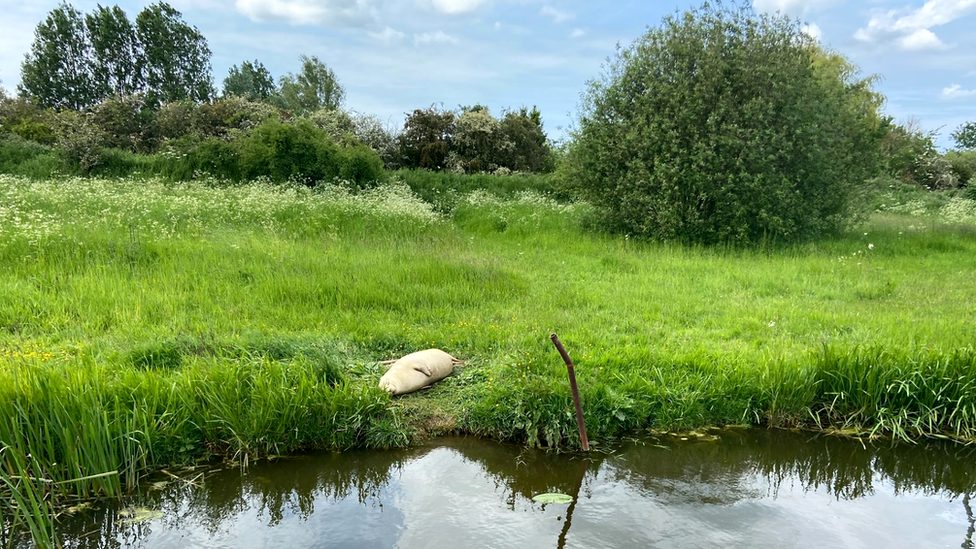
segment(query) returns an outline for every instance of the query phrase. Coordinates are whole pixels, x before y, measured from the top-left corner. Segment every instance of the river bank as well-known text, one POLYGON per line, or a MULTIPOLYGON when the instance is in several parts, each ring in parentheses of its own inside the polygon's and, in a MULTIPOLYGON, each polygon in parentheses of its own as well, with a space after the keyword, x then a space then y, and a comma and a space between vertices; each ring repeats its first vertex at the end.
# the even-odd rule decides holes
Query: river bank
POLYGON ((40 182, 0 175, 0 363, 0 402, 4 522, 23 521, 57 501, 123 493, 149 471, 218 454, 241 459, 315 449, 385 448, 444 433, 467 433, 540 446, 574 448, 578 443, 565 369, 547 336, 556 331, 576 361, 590 438, 598 443, 640 428, 678 429, 731 424, 802 425, 897 437, 942 436, 972 440, 976 431, 976 276, 976 216, 958 199, 891 195, 859 229, 834 239, 791 248, 745 251, 648 244, 593 232, 591 208, 529 192, 502 197, 483 190, 452 198, 450 211, 421 200, 406 186, 391 185, 357 195, 338 187, 315 190, 259 184, 220 189, 206 183, 171 184, 150 180, 65 179, 40 182), (428 347, 439 347, 466 361, 452 376, 425 392, 392 400, 376 387, 385 360, 428 347))

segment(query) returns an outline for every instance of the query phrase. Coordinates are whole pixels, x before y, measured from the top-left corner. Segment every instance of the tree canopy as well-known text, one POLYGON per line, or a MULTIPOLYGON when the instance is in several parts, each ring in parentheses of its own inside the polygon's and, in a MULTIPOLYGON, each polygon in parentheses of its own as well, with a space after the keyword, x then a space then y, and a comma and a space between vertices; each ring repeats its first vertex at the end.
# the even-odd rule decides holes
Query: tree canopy
POLYGON ((827 53, 801 31, 799 22, 777 15, 757 15, 749 6, 704 6, 667 18, 610 61, 602 78, 589 83, 570 154, 570 176, 583 194, 608 213, 607 218, 621 231, 648 238, 704 243, 750 244, 768 240, 787 241, 806 239, 837 230, 851 219, 857 187, 878 171, 879 96, 870 91, 870 79, 857 79, 855 68, 839 56, 827 53))
POLYGON ((278 90, 273 77, 266 67, 257 60, 253 62, 247 61, 242 62, 240 66, 235 65, 230 68, 227 76, 223 82, 223 92, 224 96, 236 95, 254 101, 265 101, 276 94, 278 90))
POLYGON ((145 94, 151 104, 182 100, 204 101, 213 96, 210 60, 211 53, 205 39, 199 31, 184 22, 180 13, 164 1, 145 7, 131 23, 122 8, 98 6, 94 12, 86 16, 66 2, 59 5, 36 27, 34 41, 22 64, 20 94, 43 107, 81 109, 89 107, 113 95, 145 94))
POLYGON ((303 115, 321 109, 335 110, 341 107, 345 98, 345 91, 338 81, 334 72, 315 56, 300 55, 301 69, 297 74, 290 73, 283 76, 280 83, 280 93, 285 107, 298 115, 303 115))

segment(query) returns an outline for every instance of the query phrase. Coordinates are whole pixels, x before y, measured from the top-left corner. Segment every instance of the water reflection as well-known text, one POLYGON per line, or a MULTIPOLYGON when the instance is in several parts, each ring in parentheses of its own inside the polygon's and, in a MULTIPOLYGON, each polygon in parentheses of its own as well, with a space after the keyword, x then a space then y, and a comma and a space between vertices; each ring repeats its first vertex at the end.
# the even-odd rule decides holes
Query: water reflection
POLYGON ((721 431, 715 441, 666 436, 644 437, 587 457, 554 454, 468 438, 440 439, 433 446, 397 451, 310 455, 251 465, 246 471, 230 466, 207 471, 203 487, 167 478, 152 479, 166 484, 147 485, 138 501, 108 502, 63 518, 60 526, 67 547, 421 547, 469 545, 473 547, 779 547, 946 546, 973 549, 974 525, 970 493, 976 483, 976 457, 972 448, 948 444, 865 447, 853 441, 753 429, 721 431), (162 511, 164 517, 134 524, 119 511, 132 505, 162 511), (562 492, 577 496, 572 505, 539 505, 530 498, 542 492, 562 492))

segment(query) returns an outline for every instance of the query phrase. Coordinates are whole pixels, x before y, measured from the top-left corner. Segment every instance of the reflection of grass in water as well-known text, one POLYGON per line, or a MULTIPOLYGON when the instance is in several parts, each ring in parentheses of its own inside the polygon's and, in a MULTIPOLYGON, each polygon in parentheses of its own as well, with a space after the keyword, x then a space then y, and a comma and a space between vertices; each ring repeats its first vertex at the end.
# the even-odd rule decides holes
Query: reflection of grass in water
POLYGON ((821 490, 838 499, 853 500, 873 495, 876 484, 889 483, 895 494, 918 494, 955 499, 968 493, 976 483, 975 448, 954 443, 934 443, 918 446, 906 443, 871 444, 853 440, 775 431, 756 431, 745 429, 727 429, 715 432, 721 439, 713 442, 682 441, 672 436, 660 436, 661 448, 651 444, 653 439, 625 451, 620 461, 609 458, 613 475, 660 497, 667 497, 682 503, 705 497, 711 498, 713 503, 731 504, 738 500, 776 495, 781 488, 815 491, 821 490), (757 491, 753 476, 758 476, 768 482, 771 493, 757 491))
POLYGON ((471 432, 553 446, 573 445, 576 430, 563 367, 546 337, 557 331, 576 362, 590 436, 597 441, 643 426, 674 428, 730 423, 810 423, 907 436, 936 432, 973 438, 976 366, 972 297, 976 292, 976 248, 969 225, 941 225, 936 218, 879 213, 864 229, 848 236, 789 249, 754 251, 684 248, 587 233, 579 229, 592 213, 585 204, 559 204, 534 193, 468 194, 435 211, 400 185, 357 196, 337 188, 317 191, 257 184, 219 190, 200 184, 70 179, 36 183, 0 175, 0 362, 0 441, 40 460, 53 481, 116 470, 121 476, 60 485, 56 492, 115 495, 149 469, 219 451, 245 456, 310 448, 403 445, 407 428, 471 432), (373 388, 381 371, 371 361, 438 346, 469 362, 434 389, 394 404, 373 388))

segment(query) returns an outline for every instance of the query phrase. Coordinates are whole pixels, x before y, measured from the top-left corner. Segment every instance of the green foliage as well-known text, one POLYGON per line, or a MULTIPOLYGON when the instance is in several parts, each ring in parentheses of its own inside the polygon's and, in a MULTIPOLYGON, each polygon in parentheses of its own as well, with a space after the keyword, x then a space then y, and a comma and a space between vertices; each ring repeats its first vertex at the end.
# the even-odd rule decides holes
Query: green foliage
POLYGON ((971 189, 976 187, 976 180, 973 179, 976 174, 976 150, 950 150, 945 153, 944 157, 945 161, 949 163, 952 172, 959 183, 971 189))
POLYGON ((98 5, 94 12, 85 16, 85 25, 90 39, 92 56, 89 62, 92 81, 96 90, 94 98, 121 97, 132 96, 143 89, 143 75, 139 72, 137 64, 141 51, 135 29, 123 10, 119 6, 105 7, 98 5))
POLYGON ((572 182, 584 195, 607 212, 610 222, 623 232, 647 238, 704 243, 752 244, 768 240, 787 241, 807 240, 845 228, 854 213, 856 188, 877 171, 873 105, 860 101, 868 84, 847 71, 832 80, 815 60, 826 55, 802 33, 798 23, 779 16, 755 15, 750 8, 715 8, 707 5, 667 19, 614 57, 601 80, 592 81, 586 93, 570 159, 572 182))
POLYGON ((229 70, 228 75, 223 82, 223 95, 241 97, 253 101, 266 101, 277 93, 277 88, 270 72, 256 59, 254 62, 246 61, 242 62, 240 67, 233 65, 229 70))
POLYGON ((407 116, 403 129, 399 136, 399 146, 402 166, 406 168, 419 168, 433 170, 440 170, 447 166, 447 159, 452 147, 453 139, 456 128, 456 117, 452 111, 441 111, 433 105, 427 109, 417 109, 407 116))
POLYGON ((238 96, 228 96, 209 103, 199 104, 189 101, 181 101, 164 104, 155 112, 155 124, 160 140, 164 142, 189 137, 199 140, 215 137, 226 139, 235 139, 256 127, 266 120, 278 117, 279 111, 274 107, 265 103, 251 101, 238 96))
POLYGON ((339 179, 354 183, 360 188, 366 188, 373 187, 386 178, 383 162, 375 151, 363 144, 357 144, 344 147, 340 150, 339 161, 339 179))
POLYGON ((246 167, 242 160, 242 155, 238 147, 231 143, 217 138, 207 138, 194 146, 183 162, 178 163, 180 171, 174 172, 176 180, 184 180, 206 175, 221 179, 234 180, 239 180, 245 172, 246 167))
POLYGON ((901 438, 909 439, 940 430, 945 430, 963 437, 972 437, 976 432, 972 424, 976 416, 976 356, 971 349, 951 353, 921 352, 913 356, 899 356, 883 351, 850 353, 828 347, 816 374, 817 404, 810 410, 814 417, 826 424, 867 431, 871 434, 886 433, 901 438))
POLYGON ((34 178, 49 178, 57 172, 65 172, 65 167, 60 155, 49 146, 42 145, 34 141, 25 139, 14 133, 12 134, 0 134, 0 173, 23 175, 34 178))
POLYGON ((61 3, 36 27, 34 41, 22 64, 21 81, 18 88, 20 94, 43 107, 81 109, 88 107, 98 98, 89 67, 89 61, 91 46, 82 13, 66 3, 61 3))
POLYGON ((541 114, 535 107, 530 111, 523 107, 517 111, 512 111, 505 113, 501 121, 501 131, 505 136, 506 141, 513 145, 501 154, 500 165, 513 171, 537 173, 553 170, 552 155, 546 134, 543 129, 541 114))
POLYGON ((377 153, 387 168, 394 168, 398 166, 397 138, 392 130, 375 115, 359 113, 351 114, 353 129, 353 133, 357 139, 377 153))
POLYGON ((502 157, 514 149, 514 143, 506 139, 500 122, 492 116, 487 108, 464 109, 456 119, 452 144, 452 153, 447 160, 447 167, 453 171, 464 173, 492 172, 498 168, 502 157))
POLYGON ((939 154, 935 146, 933 134, 923 132, 915 119, 910 120, 904 125, 897 124, 888 118, 886 122, 886 131, 881 141, 881 148, 885 160, 887 173, 905 182, 933 190, 943 190, 957 187, 958 181, 950 163, 939 154))
POLYGON ((143 8, 132 24, 118 6, 108 8, 100 6, 92 13, 85 16, 65 2, 50 12, 46 20, 37 26, 34 42, 22 65, 21 95, 42 106, 54 108, 85 109, 113 95, 127 96, 144 92, 150 105, 185 99, 202 102, 213 96, 210 68, 210 52, 205 39, 197 29, 186 24, 179 12, 163 1, 143 8))
POLYGON ((134 95, 122 96, 112 95, 91 108, 92 122, 102 130, 105 135, 104 146, 136 152, 149 152, 155 148, 155 137, 156 131, 154 115, 147 107, 144 98, 140 95, 134 95))
POLYGON ((200 102, 209 100, 214 94, 211 73, 210 57, 211 53, 206 40, 196 27, 191 27, 184 22, 180 13, 168 4, 160 1, 145 8, 136 16, 135 29, 142 53, 138 59, 138 68, 145 85, 144 90, 151 105, 183 100, 200 102))
POLYGON ((94 116, 89 112, 81 112, 66 110, 57 113, 53 123, 53 127, 58 151, 71 163, 77 165, 82 173, 86 173, 102 161, 102 149, 108 145, 109 135, 95 123, 94 116))
POLYGON ((47 145, 53 144, 55 140, 54 132, 51 126, 51 122, 54 116, 53 111, 38 106, 23 98, 2 98, 0 102, 0 134, 10 132, 28 140, 47 145))
POLYGON ((262 102, 252 101, 242 97, 230 96, 212 102, 200 104, 196 109, 192 110, 193 116, 190 123, 193 133, 202 138, 216 137, 225 138, 232 138, 252 130, 269 119, 278 117, 279 111, 272 106, 262 102))
POLYGON ((270 119, 256 128, 248 137, 240 141, 241 176, 246 179, 254 179, 260 177, 268 177, 276 181, 296 180, 311 184, 320 181, 330 181, 339 175, 339 147, 320 130, 306 120, 297 120, 293 125, 276 119, 270 119))
POLYGON ((337 143, 345 142, 352 136, 355 129, 352 117, 346 111, 339 109, 323 108, 307 114, 306 117, 309 121, 328 135, 331 139, 337 143))
POLYGON ((510 199, 526 192, 547 196, 554 196, 564 200, 568 198, 557 186, 551 176, 535 174, 502 175, 484 174, 475 174, 465 175, 447 172, 437 172, 425 170, 397 170, 392 176, 406 183, 415 194, 441 211, 452 211, 465 196, 475 191, 483 191, 492 196, 502 199, 510 199))
POLYGON ((336 110, 340 108, 344 102, 345 92, 339 83, 334 72, 315 56, 300 55, 300 59, 302 67, 298 74, 288 73, 280 78, 280 94, 283 107, 300 116, 322 109, 336 110))
POLYGON ((951 135, 959 147, 965 149, 976 149, 976 122, 966 122, 958 127, 951 135))

